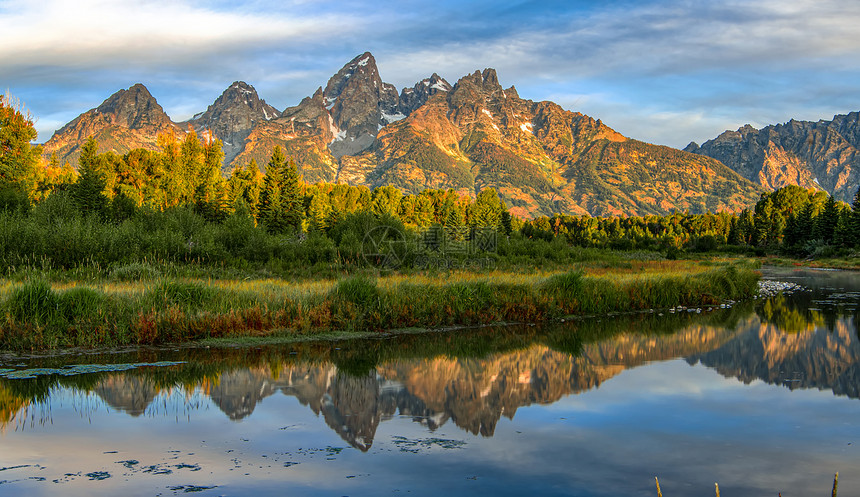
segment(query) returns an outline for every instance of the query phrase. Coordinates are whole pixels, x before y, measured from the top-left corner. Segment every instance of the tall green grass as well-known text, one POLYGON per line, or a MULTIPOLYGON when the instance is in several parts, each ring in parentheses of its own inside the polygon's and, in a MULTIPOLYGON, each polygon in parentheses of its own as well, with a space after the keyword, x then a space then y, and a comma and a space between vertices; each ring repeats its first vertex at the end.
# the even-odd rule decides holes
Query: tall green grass
POLYGON ((539 277, 500 274, 490 277, 451 282, 445 277, 401 278, 373 278, 362 274, 342 278, 333 283, 295 284, 275 281, 230 285, 219 282, 170 278, 57 289, 44 280, 27 281, 12 288, 0 307, 6 318, 0 327, 0 348, 33 349, 78 346, 86 347, 177 342, 215 337, 324 332, 335 330, 372 331, 414 327, 429 328, 511 322, 539 322, 570 315, 590 315, 682 306, 701 306, 750 297, 755 291, 759 274, 750 268, 727 266, 694 273, 608 273, 592 277, 579 270, 539 277))

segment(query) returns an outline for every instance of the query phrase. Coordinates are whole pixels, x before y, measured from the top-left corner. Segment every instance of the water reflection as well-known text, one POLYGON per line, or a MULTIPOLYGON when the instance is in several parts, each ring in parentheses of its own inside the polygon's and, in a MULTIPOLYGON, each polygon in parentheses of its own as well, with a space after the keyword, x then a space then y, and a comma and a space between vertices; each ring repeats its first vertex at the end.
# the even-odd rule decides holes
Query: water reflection
POLYGON ((179 403, 199 393, 233 421, 250 417, 260 402, 275 394, 291 396, 323 418, 328 426, 352 446, 366 452, 372 445, 379 423, 397 415, 410 417, 433 431, 449 421, 468 433, 492 436, 500 417, 513 418, 519 408, 535 404, 551 404, 566 396, 594 389, 623 371, 650 362, 685 357, 690 364, 702 363, 724 375, 749 383, 757 379, 791 388, 829 389, 838 395, 860 398, 860 343, 855 322, 856 303, 846 300, 822 310, 814 292, 760 302, 754 313, 750 305, 706 314, 662 316, 652 314, 573 322, 541 330, 527 327, 479 330, 469 333, 406 336, 339 347, 328 344, 312 344, 292 348, 230 349, 214 351, 191 350, 159 352, 162 362, 182 356, 188 361, 107 373, 70 376, 42 376, 27 380, 0 380, 0 424, 7 425, 23 418, 18 413, 35 404, 49 404, 52 391, 63 386, 95 395, 114 410, 136 417, 145 414, 157 399, 172 397, 179 403))
MULTIPOLYGON (((192 420, 194 412, 212 410, 237 424, 254 422, 261 405, 289 397, 325 422, 326 429, 360 452, 369 453, 387 420, 407 418, 424 431, 434 432, 448 425, 484 438, 494 437, 502 419, 513 420, 519 409, 533 405, 550 406, 596 389, 628 370, 680 357, 747 384, 757 381, 792 389, 818 389, 854 399, 860 398, 860 351, 857 279, 824 281, 794 272, 773 277, 797 279, 811 291, 699 314, 643 314, 571 322, 556 326, 488 328, 466 332, 414 335, 346 343, 301 344, 296 346, 225 349, 138 350, 91 357, 18 359, 0 367, 0 429, 9 432, 22 431, 37 432, 57 415, 54 404, 75 398, 74 411, 84 418, 106 407, 136 422, 155 417, 192 420), (132 369, 71 375, 39 374, 27 379, 8 379, 24 371, 44 371, 84 362, 135 365, 132 369)), ((441 438, 412 439, 388 434, 398 448, 438 444, 458 449, 464 441, 441 438)))

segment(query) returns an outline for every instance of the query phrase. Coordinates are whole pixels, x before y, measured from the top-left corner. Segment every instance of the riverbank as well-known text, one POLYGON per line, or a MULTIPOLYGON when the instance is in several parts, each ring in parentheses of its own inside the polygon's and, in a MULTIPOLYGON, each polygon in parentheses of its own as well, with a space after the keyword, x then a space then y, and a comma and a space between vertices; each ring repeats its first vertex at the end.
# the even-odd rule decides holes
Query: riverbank
POLYGON ((770 257, 761 259, 762 264, 786 267, 803 267, 815 269, 831 269, 854 270, 860 270, 860 255, 855 256, 837 257, 838 258, 803 259, 779 257, 770 257))
POLYGON ((393 329, 425 329, 505 323, 540 323, 572 315, 590 315, 684 306, 696 307, 754 296, 759 274, 747 264, 726 262, 652 261, 617 267, 576 269, 569 271, 519 273, 503 272, 475 273, 468 272, 375 276, 364 274, 324 280, 287 281, 274 279, 245 281, 165 278, 80 283, 73 281, 50 283, 38 277, 21 283, 0 282, 0 307, 5 318, 0 325, 0 349, 21 351, 78 347, 89 348, 177 343, 217 338, 310 336, 335 332, 380 332, 393 329))

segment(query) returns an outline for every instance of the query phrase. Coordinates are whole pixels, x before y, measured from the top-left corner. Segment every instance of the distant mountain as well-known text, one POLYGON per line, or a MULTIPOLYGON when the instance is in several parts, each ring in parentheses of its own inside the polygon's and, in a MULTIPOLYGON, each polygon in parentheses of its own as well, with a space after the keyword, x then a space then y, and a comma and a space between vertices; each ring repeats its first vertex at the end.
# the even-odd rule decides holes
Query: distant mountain
POLYGON ((225 155, 225 163, 229 163, 244 149, 245 141, 250 131, 257 122, 268 120, 280 116, 280 112, 260 98, 253 86, 241 81, 237 81, 227 88, 206 111, 195 116, 190 120, 182 124, 184 130, 189 124, 199 135, 208 132, 222 141, 225 155))
POLYGON ((121 154, 136 148, 157 149, 157 137, 164 133, 184 134, 183 130, 170 119, 144 85, 136 84, 126 90, 120 90, 113 94, 99 106, 82 114, 58 130, 45 144, 44 151, 46 156, 56 153, 61 161, 76 163, 80 154, 80 148, 89 137, 94 137, 99 144, 100 152, 111 150, 121 154))
POLYGON ((691 142, 684 150, 717 159, 749 180, 771 190, 790 185, 827 191, 839 200, 850 203, 860 184, 860 126, 858 122, 859 112, 853 112, 846 115, 837 115, 830 121, 820 120, 816 122, 792 120, 784 124, 771 125, 759 130, 747 124, 736 131, 727 131, 700 146, 691 142))
POLYGON ((412 194, 430 188, 453 189, 469 197, 488 187, 496 188, 513 213, 525 217, 557 213, 603 215, 667 214, 675 210, 703 211, 738 210, 755 202, 761 190, 716 160, 682 151, 628 139, 599 121, 583 114, 567 111, 554 103, 521 99, 514 87, 503 89, 493 68, 473 72, 452 85, 436 74, 400 91, 381 79, 374 57, 366 51, 345 65, 312 95, 280 113, 260 99, 251 85, 234 82, 206 111, 183 123, 173 124, 141 84, 113 96, 98 109, 125 92, 146 93, 149 108, 158 110, 160 126, 136 127, 138 106, 119 106, 109 127, 97 108, 82 115, 54 135, 45 145, 45 153, 57 152, 61 159, 75 160, 74 151, 92 133, 102 149, 123 152, 136 147, 155 148, 157 133, 167 131, 181 133, 190 126, 201 133, 207 130, 224 143, 225 171, 254 160, 263 168, 277 145, 295 160, 306 182, 339 182, 371 186, 392 185, 412 194))

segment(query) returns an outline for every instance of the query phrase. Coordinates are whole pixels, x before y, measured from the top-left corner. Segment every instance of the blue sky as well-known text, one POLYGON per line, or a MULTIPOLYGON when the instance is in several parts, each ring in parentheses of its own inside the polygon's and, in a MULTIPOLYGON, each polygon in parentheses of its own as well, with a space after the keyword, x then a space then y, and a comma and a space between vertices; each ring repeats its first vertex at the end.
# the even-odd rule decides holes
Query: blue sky
POLYGON ((461 1, 315 0, 229 2, 122 0, 0 0, 0 89, 21 100, 38 120, 39 141, 47 140, 56 129, 120 89, 141 81, 176 122, 206 109, 235 79, 254 84, 262 98, 281 110, 311 93, 354 56, 369 50, 375 55, 383 79, 402 89, 435 72, 452 82, 475 70, 494 66, 504 87, 515 85, 523 98, 556 101, 564 107, 596 117, 629 137, 682 148, 691 140, 700 142, 747 123, 759 127, 792 119, 818 120, 860 109, 860 2, 854 0, 666 1, 461 1))

